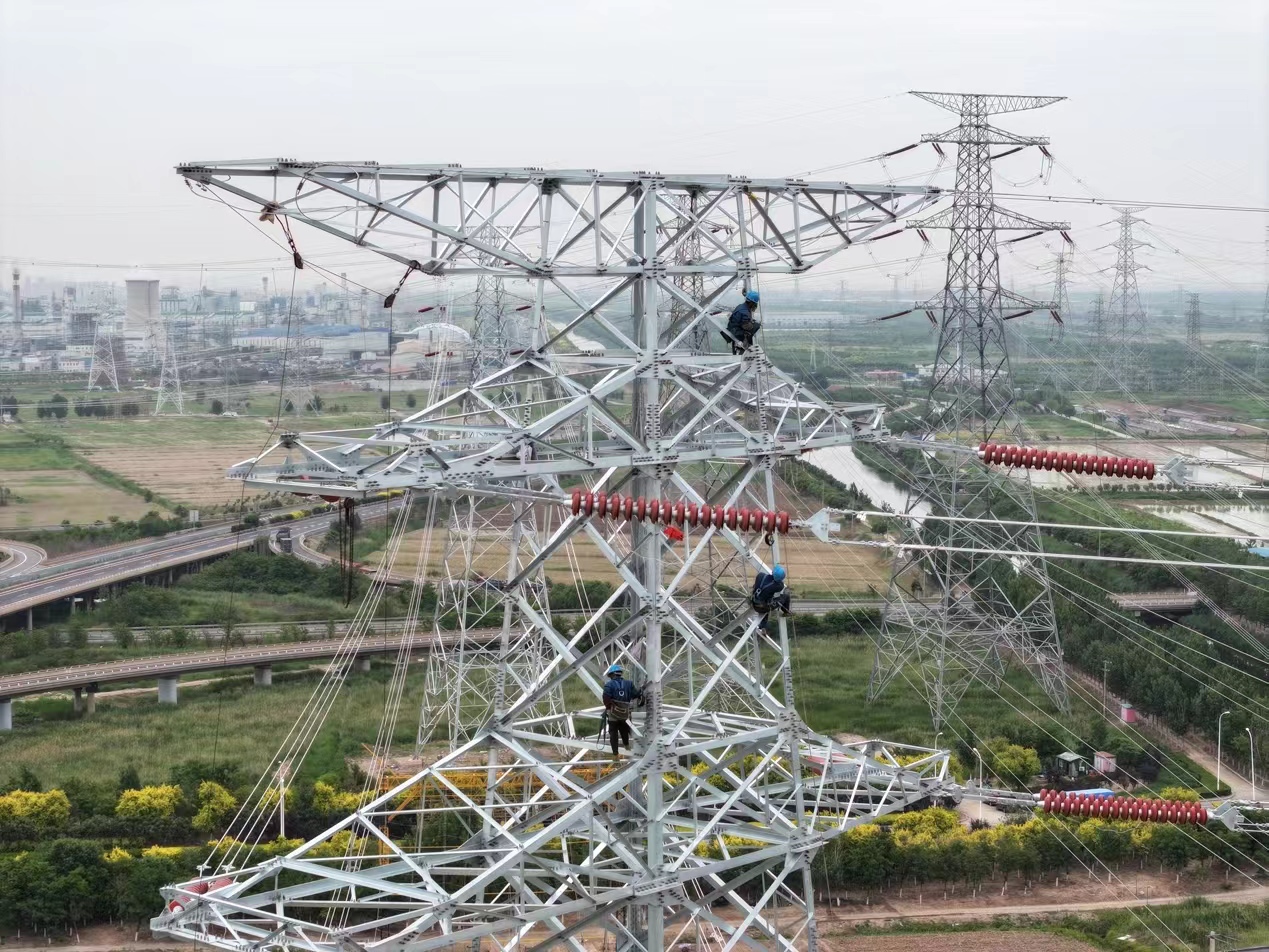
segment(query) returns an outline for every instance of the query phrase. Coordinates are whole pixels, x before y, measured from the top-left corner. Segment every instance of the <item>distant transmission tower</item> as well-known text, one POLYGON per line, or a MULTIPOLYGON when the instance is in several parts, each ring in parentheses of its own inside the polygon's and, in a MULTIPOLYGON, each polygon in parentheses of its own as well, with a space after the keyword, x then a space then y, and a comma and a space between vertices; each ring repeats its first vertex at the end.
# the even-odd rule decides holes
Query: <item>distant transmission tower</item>
POLYGON ((1269 376, 1269 227, 1267 227, 1265 240, 1266 252, 1266 286, 1264 302, 1262 309, 1262 327, 1264 334, 1264 340, 1256 355, 1255 374, 1262 383, 1266 383, 1269 376))
POLYGON ((115 342, 113 337, 103 332, 102 321, 98 320, 95 324, 93 352, 87 387, 90 392, 95 388, 104 389, 109 388, 117 392, 120 390, 115 354, 115 342))
MULTIPOLYGON (((478 277, 474 300, 474 311, 472 353, 468 382, 472 384, 499 369, 507 366, 516 338, 513 317, 508 312, 504 278, 488 273, 481 273, 478 277)), ((479 239, 499 248, 501 239, 496 230, 487 227, 479 233, 479 239)), ((481 260, 492 269, 496 259, 491 255, 484 255, 481 260)))
POLYGON ((156 400, 153 415, 160 415, 166 408, 178 415, 183 415, 184 402, 176 344, 171 323, 160 328, 159 343, 162 349, 162 359, 158 394, 156 400))
POLYGON ((1134 237, 1133 226, 1145 221, 1134 216, 1140 207, 1119 208, 1120 215, 1118 219, 1119 235, 1111 245, 1117 252, 1114 278, 1107 310, 1110 335, 1107 351, 1103 351, 1103 358, 1113 378, 1112 384, 1121 389, 1153 389, 1153 374, 1145 357, 1148 328, 1145 311, 1140 299, 1136 272, 1146 266, 1135 263, 1135 249, 1150 246, 1134 237))
MULTIPOLYGON (((927 701, 936 725, 943 725, 971 682, 999 679, 1008 656, 1028 665, 1048 695, 1062 708, 1067 704, 1059 638, 1038 529, 1029 478, 992 475, 973 455, 923 453, 914 473, 907 512, 917 514, 928 508, 948 516, 1013 520, 1014 526, 985 522, 939 522, 937 529, 908 519, 910 543, 934 544, 939 550, 902 548, 892 567, 887 605, 868 695, 874 699, 897 678, 911 679, 927 701), (1006 561, 991 551, 1036 553, 1006 561)), ((942 319, 925 419, 926 433, 961 441, 1022 442, 1006 341, 1005 320, 1054 305, 1027 300, 1001 288, 996 233, 1001 230, 1049 231, 1069 228, 1069 224, 1037 221, 998 206, 994 200, 991 148, 1047 145, 1048 138, 1020 136, 991 126, 988 116, 1044 107, 1063 98, 941 93, 915 94, 960 116, 960 123, 950 131, 921 137, 924 141, 958 146, 956 190, 952 208, 915 227, 950 229, 945 288, 926 307, 942 319)))
MULTIPOLYGON (((1099 291, 1094 301, 1091 316, 1091 320, 1096 351, 1099 355, 1104 352, 1109 340, 1109 330, 1106 317, 1106 302, 1105 295, 1099 291)), ((1101 372, 1095 371, 1094 376, 1101 372)))
POLYGON ((1207 391, 1208 375, 1203 366, 1202 351, 1200 295, 1193 293, 1189 295, 1186 317, 1186 360, 1183 372, 1183 390, 1188 394, 1199 394, 1207 391))
MULTIPOLYGON (((702 253, 701 235, 691 224, 699 214, 701 197, 698 191, 676 197, 676 206, 682 214, 673 225, 682 236, 675 247, 673 256, 674 264, 688 266, 701 262, 702 253)), ((668 341, 673 342, 690 324, 691 330, 685 346, 695 354, 710 353, 709 326, 707 322, 697 320, 698 309, 679 296, 672 300, 668 341)), ((691 272, 675 276, 675 283, 692 302, 699 302, 705 299, 705 280, 702 272, 691 272)))
MULTIPOLYGON (((302 338, 298 343, 288 343, 289 352, 285 353, 282 377, 283 412, 291 412, 298 415, 308 411, 316 412, 315 395, 306 363, 302 338)), ((229 386, 229 371, 225 375, 227 391, 229 386)), ((226 393, 226 404, 228 407, 228 393, 226 393)), ((230 364, 234 362, 229 358, 230 364)))
POLYGON ((1071 256, 1065 248, 1057 253, 1054 266, 1054 278, 1052 299, 1056 312, 1065 320, 1070 320, 1072 314, 1068 291, 1068 272, 1071 256))

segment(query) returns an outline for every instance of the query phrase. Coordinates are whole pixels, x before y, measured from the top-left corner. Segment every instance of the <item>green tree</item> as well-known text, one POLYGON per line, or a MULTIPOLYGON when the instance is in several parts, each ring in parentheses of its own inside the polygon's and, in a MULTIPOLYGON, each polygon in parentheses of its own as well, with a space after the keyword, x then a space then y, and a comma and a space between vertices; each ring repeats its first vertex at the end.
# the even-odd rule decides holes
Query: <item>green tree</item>
POLYGON ((191 642, 191 632, 187 627, 181 626, 177 626, 170 629, 168 633, 169 642, 176 648, 184 648, 191 642))
POLYGON ((139 926, 150 919, 155 913, 155 899, 161 888, 182 878, 182 871, 176 862, 166 857, 151 857, 143 856, 133 861, 127 872, 124 889, 120 897, 119 910, 122 919, 139 926))
POLYGON ((125 621, 117 621, 111 627, 111 633, 117 646, 125 650, 131 648, 135 642, 135 636, 130 626, 125 621))
POLYGON ((1007 783, 1026 783, 1040 773, 1042 769, 1038 754, 1033 748, 1025 747, 998 738, 988 742, 987 766, 997 778, 1007 783))
POLYGON ((199 809, 192 822, 193 828, 202 833, 211 833, 221 830, 227 818, 231 816, 238 804, 234 796, 221 785, 212 781, 203 781, 198 788, 198 801, 199 809))
POLYGON ((140 789, 142 785, 138 772, 135 766, 130 764, 121 770, 116 787, 118 793, 122 795, 123 791, 140 789))
POLYGON ((390 398, 387 394, 380 396, 380 408, 387 411, 390 407, 390 398))
POLYGON ((87 617, 82 613, 73 613, 67 624, 67 643, 70 648, 77 650, 81 650, 87 647, 89 624, 87 617))
POLYGON ((214 415, 218 416, 225 412, 225 407, 222 400, 214 398, 211 402, 210 407, 210 412, 214 415))

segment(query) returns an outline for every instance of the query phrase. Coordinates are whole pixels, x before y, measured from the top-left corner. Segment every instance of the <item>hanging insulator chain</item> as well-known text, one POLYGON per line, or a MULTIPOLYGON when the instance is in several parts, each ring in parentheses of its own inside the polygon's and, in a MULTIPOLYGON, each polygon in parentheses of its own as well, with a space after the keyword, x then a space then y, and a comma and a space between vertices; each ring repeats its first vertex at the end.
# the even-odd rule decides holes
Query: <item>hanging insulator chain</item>
POLYGON ((642 497, 623 496, 619 493, 587 492, 575 488, 571 497, 571 510, 574 515, 597 516, 633 522, 645 522, 679 526, 727 528, 732 530, 785 534, 789 531, 790 517, 788 512, 706 504, 702 505, 692 502, 650 499, 642 497))
POLYGON ((983 442, 979 444, 978 456, 985 464, 1036 469, 1041 469, 1088 475, 1109 476, 1153 480, 1156 472, 1156 465, 1148 460, 1041 450, 1036 448, 983 442))

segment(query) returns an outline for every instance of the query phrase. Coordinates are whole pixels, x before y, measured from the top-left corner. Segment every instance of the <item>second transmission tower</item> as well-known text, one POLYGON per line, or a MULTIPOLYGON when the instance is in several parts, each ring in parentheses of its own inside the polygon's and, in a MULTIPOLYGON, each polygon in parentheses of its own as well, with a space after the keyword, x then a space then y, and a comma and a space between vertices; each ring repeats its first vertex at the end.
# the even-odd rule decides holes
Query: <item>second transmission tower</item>
POLYGON ((1186 317, 1186 358, 1183 373, 1183 389, 1185 393, 1195 395, 1207 392, 1208 375, 1203 366, 1200 296, 1193 292, 1189 296, 1186 317))
POLYGON ((1126 207, 1119 209, 1118 236, 1111 245, 1117 252, 1114 277, 1106 313, 1109 338, 1102 359, 1110 378, 1107 383, 1111 388, 1123 390, 1153 389, 1153 375, 1146 357, 1148 327, 1145 310, 1141 302, 1136 273, 1146 266, 1137 264, 1135 254, 1137 249, 1149 245, 1134 237, 1134 226, 1145 222, 1134 214, 1141 208, 1126 207))
MULTIPOLYGON (((1066 692, 1051 593, 1043 556, 1029 478, 991 475, 975 458, 922 453, 913 471, 908 512, 1016 520, 1013 527, 983 521, 941 523, 937 530, 910 519, 912 543, 930 543, 936 534, 943 551, 903 549, 893 565, 886 611, 868 694, 876 698, 896 678, 911 678, 925 697, 936 725, 943 725, 971 682, 998 679, 1008 656, 1026 662, 1053 701, 1065 708, 1066 692), (991 551, 1033 552, 1036 556, 1005 563, 991 551), (1014 578, 1016 567, 1026 575, 1025 583, 1014 578)), ((996 205, 992 177, 992 147, 1046 146, 1048 138, 1022 136, 991 126, 989 116, 1044 107, 1062 98, 942 93, 914 94, 958 115, 961 122, 949 131, 922 137, 924 141, 958 146, 956 190, 952 208, 915 226, 951 230, 945 288, 926 308, 940 316, 938 344, 924 421, 924 433, 974 441, 1022 442, 1006 339, 1006 320, 1054 305, 1027 300, 1001 287, 997 231, 1012 230, 1036 233, 1069 228, 1068 224, 1037 221, 996 205)))

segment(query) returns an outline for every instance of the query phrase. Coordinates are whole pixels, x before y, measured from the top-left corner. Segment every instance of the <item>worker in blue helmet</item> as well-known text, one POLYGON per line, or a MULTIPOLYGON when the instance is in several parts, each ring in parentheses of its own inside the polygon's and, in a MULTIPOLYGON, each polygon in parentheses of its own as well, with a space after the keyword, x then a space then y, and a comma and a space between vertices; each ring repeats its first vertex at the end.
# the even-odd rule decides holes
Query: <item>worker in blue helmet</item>
POLYGON ((623 677, 622 665, 614 663, 605 671, 608 678, 603 690, 603 699, 612 751, 614 759, 619 758, 618 742, 620 738, 623 748, 629 749, 631 736, 630 719, 635 703, 642 700, 642 690, 623 677))
POLYGON ((767 630, 769 613, 774 609, 778 609, 786 616, 791 614, 791 595, 785 583, 786 571, 783 566, 776 564, 770 572, 761 572, 756 576, 750 599, 753 609, 762 616, 759 626, 759 630, 767 630))
POLYGON ((762 327, 755 317, 760 298, 759 291, 749 290, 742 301, 731 313, 724 337, 731 343, 733 355, 742 354, 752 346, 756 335, 762 327))

